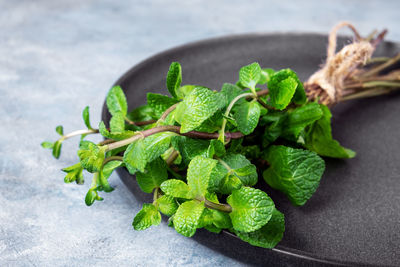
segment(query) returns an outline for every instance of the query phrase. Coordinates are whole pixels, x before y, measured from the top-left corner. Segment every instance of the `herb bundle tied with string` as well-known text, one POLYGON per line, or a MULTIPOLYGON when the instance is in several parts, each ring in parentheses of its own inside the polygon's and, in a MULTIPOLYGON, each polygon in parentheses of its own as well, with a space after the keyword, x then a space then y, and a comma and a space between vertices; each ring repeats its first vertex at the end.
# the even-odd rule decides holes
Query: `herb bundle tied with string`
POLYGON ((400 70, 392 68, 400 59, 400 55, 390 58, 371 58, 376 47, 382 40, 386 32, 370 34, 367 38, 362 38, 351 24, 344 22, 337 25, 330 34, 326 64, 303 84, 292 69, 272 70, 255 63, 242 67, 239 71, 239 81, 235 84, 225 83, 219 91, 197 85, 182 85, 182 67, 177 61, 172 63, 167 74, 167 88, 171 96, 153 93, 147 93, 147 103, 128 112, 126 97, 120 86, 113 86, 107 95, 106 104, 112 117, 108 123, 100 122, 97 129, 91 126, 88 106, 83 110, 83 119, 87 129, 65 134, 61 125, 55 129, 62 136, 55 142, 43 142, 42 147, 52 149, 54 157, 59 158, 63 141, 74 136, 81 136, 78 153, 79 162, 64 169, 66 183, 84 184, 83 170, 91 173, 93 178, 85 199, 87 206, 103 199, 102 192, 114 191, 107 179, 116 168, 125 167, 136 178, 138 185, 144 192, 153 194, 153 203, 145 203, 133 220, 134 230, 143 230, 161 222, 161 213, 169 217, 168 224, 183 236, 193 236, 198 228, 204 228, 216 234, 224 230, 234 233, 241 239, 255 246, 274 248, 282 238, 285 229, 284 216, 276 207, 273 200, 263 191, 254 187, 263 182, 286 195, 293 205, 302 207, 318 188, 325 166, 322 157, 351 158, 355 156, 355 152, 340 145, 331 135, 331 107, 343 101, 388 93, 400 88, 400 70), (355 34, 354 41, 336 53, 336 33, 338 29, 347 25, 355 34), (87 135, 100 133, 106 140, 96 144, 85 139, 87 135), (259 89, 260 85, 267 85, 267 89, 259 89))

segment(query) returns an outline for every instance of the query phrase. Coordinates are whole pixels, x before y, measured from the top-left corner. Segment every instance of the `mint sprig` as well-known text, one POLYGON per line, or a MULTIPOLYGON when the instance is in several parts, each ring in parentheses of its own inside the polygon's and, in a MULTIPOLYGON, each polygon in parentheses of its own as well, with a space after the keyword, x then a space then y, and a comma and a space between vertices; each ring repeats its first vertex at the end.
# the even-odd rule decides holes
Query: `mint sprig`
POLYGON ((42 147, 51 149, 55 158, 59 157, 63 141, 74 136, 81 136, 78 154, 79 162, 62 170, 66 173, 65 182, 82 184, 84 180, 83 170, 93 174, 92 182, 84 200, 88 206, 104 198, 100 195, 114 190, 108 179, 115 169, 125 166, 131 174, 135 174, 138 185, 144 192, 153 194, 153 202, 144 204, 132 223, 135 230, 143 230, 161 223, 161 213, 170 217, 169 223, 178 233, 189 237, 194 235, 198 228, 204 228, 214 233, 224 230, 233 232, 241 239, 253 245, 268 248, 274 247, 281 239, 285 230, 284 215, 276 209, 274 202, 265 192, 255 187, 266 181, 269 186, 284 193, 294 205, 305 205, 317 189, 324 170, 324 162, 320 156, 347 158, 354 156, 352 151, 344 148, 336 141, 332 139, 330 123, 331 114, 328 107, 307 100, 303 85, 294 71, 287 69, 277 71, 261 68, 257 62, 240 68, 237 84, 224 83, 220 92, 198 85, 182 85, 182 66, 175 61, 168 70, 166 86, 172 97, 153 93, 147 93, 147 103, 129 112, 126 96, 120 86, 113 86, 107 95, 106 103, 111 116, 110 122, 100 122, 98 129, 93 128, 89 119, 89 107, 83 110, 83 119, 86 129, 64 134, 64 127, 58 126, 55 131, 61 136, 56 142, 43 142, 42 147), (85 140, 87 135, 99 133, 106 139, 98 144, 85 140), (266 84, 268 89, 257 88, 266 84), (261 172, 264 179, 258 179, 261 172))

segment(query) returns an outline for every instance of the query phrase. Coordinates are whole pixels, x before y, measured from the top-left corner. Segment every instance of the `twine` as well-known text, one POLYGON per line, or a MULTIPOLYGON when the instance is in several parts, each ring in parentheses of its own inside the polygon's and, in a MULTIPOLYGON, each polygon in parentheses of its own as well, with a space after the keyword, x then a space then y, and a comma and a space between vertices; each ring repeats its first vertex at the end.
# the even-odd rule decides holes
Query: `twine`
MULTIPOLYGON (((311 76, 305 84, 307 88, 321 88, 330 98, 328 102, 334 103, 339 102, 342 95, 345 79, 358 67, 365 64, 371 57, 375 47, 369 41, 362 39, 353 25, 347 22, 341 22, 332 29, 329 36, 329 41, 327 51, 327 57, 325 65, 311 76), (337 31, 344 27, 348 27, 353 31, 355 38, 353 43, 349 44, 344 47, 336 54, 337 36, 337 31)), ((313 95, 312 91, 309 95, 313 95)))

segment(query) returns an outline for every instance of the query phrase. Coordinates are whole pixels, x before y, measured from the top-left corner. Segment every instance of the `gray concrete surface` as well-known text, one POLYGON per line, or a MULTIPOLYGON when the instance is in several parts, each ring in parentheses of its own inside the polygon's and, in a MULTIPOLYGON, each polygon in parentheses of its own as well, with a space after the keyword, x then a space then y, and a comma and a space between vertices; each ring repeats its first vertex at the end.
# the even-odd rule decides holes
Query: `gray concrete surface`
POLYGON ((83 199, 88 187, 63 184, 63 174, 59 169, 77 162, 76 149, 78 139, 65 143, 61 159, 57 161, 39 145, 42 140, 55 140, 54 126, 63 124, 66 132, 82 128, 81 111, 88 104, 91 108, 92 122, 98 124, 102 104, 108 89, 115 80, 129 68, 154 53, 195 40, 228 34, 250 32, 315 32, 326 33, 338 20, 351 20, 364 35, 376 28, 380 29, 385 27, 389 29, 388 40, 400 41, 400 32, 398 21, 400 1, 303 1, 299 4, 287 1, 163 1, 159 0, 139 1, 49 1, 15 1, 1 0, 0 5, 0 249, 0 266, 127 266, 131 265, 184 266, 239 266, 245 264, 216 253, 208 248, 178 234, 163 223, 158 227, 139 232, 134 231, 131 226, 133 216, 140 209, 140 205, 115 174, 109 179, 116 189, 113 193, 105 195, 105 201, 89 208, 85 206, 83 199))

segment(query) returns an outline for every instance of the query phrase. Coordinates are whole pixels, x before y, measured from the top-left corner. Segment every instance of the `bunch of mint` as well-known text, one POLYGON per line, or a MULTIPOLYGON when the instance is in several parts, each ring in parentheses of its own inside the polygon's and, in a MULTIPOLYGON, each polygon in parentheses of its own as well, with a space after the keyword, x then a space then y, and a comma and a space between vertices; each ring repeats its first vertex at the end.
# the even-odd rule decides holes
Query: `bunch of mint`
POLYGON ((257 62, 243 67, 239 71, 239 81, 235 84, 225 83, 219 92, 199 85, 182 85, 182 71, 179 63, 173 62, 167 74, 167 88, 172 97, 153 93, 147 93, 147 104, 128 112, 127 101, 122 89, 117 85, 109 91, 106 102, 112 119, 107 123, 101 122, 97 130, 90 125, 88 106, 83 110, 83 118, 87 129, 64 135, 62 126, 55 128, 62 137, 54 143, 42 142, 43 147, 52 149, 54 157, 59 157, 63 141, 73 136, 81 135, 78 153, 80 162, 62 170, 66 173, 65 182, 84 183, 83 170, 93 174, 91 186, 85 198, 86 205, 91 205, 97 200, 104 200, 98 193, 114 191, 107 179, 117 167, 125 167, 136 179, 139 186, 145 193, 153 193, 153 203, 145 203, 132 222, 135 230, 143 230, 161 222, 161 213, 169 217, 169 225, 185 236, 193 236, 198 228, 204 228, 215 233, 225 230, 235 233, 239 238, 256 246, 272 248, 281 240, 285 229, 284 215, 276 209, 273 201, 264 191, 254 188, 259 182, 259 173, 269 186, 284 193, 295 206, 304 205, 317 189, 325 167, 322 157, 349 158, 356 156, 354 152, 341 146, 331 135, 331 114, 328 107, 308 100, 302 83, 294 71, 287 69, 277 71, 261 68, 257 62), (100 133, 106 139, 98 144, 85 140, 86 135, 100 133), (268 89, 258 88, 267 85, 268 89))

